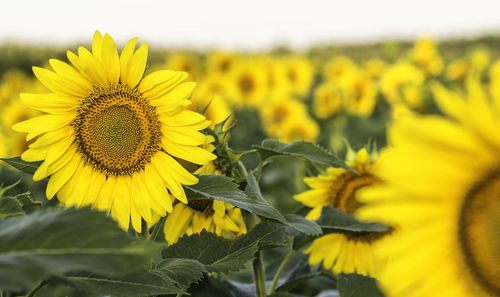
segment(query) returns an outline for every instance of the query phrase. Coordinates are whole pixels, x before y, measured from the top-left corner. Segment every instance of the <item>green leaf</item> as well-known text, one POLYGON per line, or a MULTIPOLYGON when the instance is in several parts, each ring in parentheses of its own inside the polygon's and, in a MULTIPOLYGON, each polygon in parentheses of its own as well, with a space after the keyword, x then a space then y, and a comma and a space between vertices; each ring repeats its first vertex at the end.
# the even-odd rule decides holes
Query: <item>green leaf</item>
POLYGON ((5 192, 13 188, 18 185, 21 181, 22 180, 18 180, 18 181, 11 185, 3 187, 4 186, 0 186, 0 199, 5 193, 5 192))
POLYGON ((0 288, 7 290, 19 290, 32 286, 36 282, 46 278, 50 275, 74 272, 88 272, 103 275, 108 275, 119 272, 123 273, 141 268, 149 260, 149 256, 157 249, 157 244, 140 240, 132 237, 118 227, 116 223, 102 213, 91 211, 87 209, 45 209, 26 215, 6 218, 0 221, 0 288))
POLYGON ((365 276, 357 274, 348 274, 346 275, 340 275, 338 278, 338 284, 337 284, 340 297, 368 297, 366 296, 375 297, 384 297, 384 295, 377 286, 375 279, 365 276))
POLYGON ((298 141, 287 144, 273 139, 266 139, 259 145, 254 146, 259 152, 262 161, 275 156, 290 156, 303 158, 312 162, 332 167, 344 168, 350 170, 351 170, 349 166, 347 166, 345 162, 341 160, 335 155, 329 152, 325 149, 315 143, 303 141, 298 141))
POLYGON ((304 282, 310 279, 318 276, 322 274, 322 272, 320 271, 314 271, 307 274, 301 275, 297 277, 287 281, 279 286, 276 290, 276 291, 281 292, 288 292, 292 290, 296 287, 300 285, 304 282))
POLYGON ((284 217, 274 208, 266 202, 249 198, 245 193, 239 189, 237 184, 233 183, 230 178, 222 175, 210 174, 212 175, 198 175, 199 181, 197 184, 189 186, 185 186, 186 192, 188 199, 199 199, 201 196, 207 198, 223 201, 256 214, 260 216, 286 223, 284 217))
POLYGON ((37 169, 41 165, 42 161, 32 162, 28 162, 24 161, 19 157, 15 157, 11 158, 0 158, 2 160, 13 167, 26 173, 33 174, 34 174, 37 169))
POLYGON ((290 226, 295 229, 309 236, 318 236, 322 234, 322 230, 320 226, 315 222, 307 219, 301 216, 293 214, 286 214, 285 218, 290 226))
POLYGON ((7 196, 0 199, 0 218, 17 215, 24 214, 21 203, 14 197, 7 196))
POLYGON ((146 296, 164 294, 175 294, 182 290, 162 277, 160 273, 151 270, 149 271, 136 272, 119 278, 109 278, 92 275, 93 276, 55 276, 50 279, 52 280, 85 291, 101 295, 110 295, 119 297, 126 296, 146 296))
POLYGON ((390 228, 386 225, 378 223, 374 223, 360 222, 352 215, 335 208, 329 207, 323 207, 321 217, 317 221, 318 225, 322 228, 324 234, 335 233, 351 233, 374 232, 388 232, 390 228))
POLYGON ((264 222, 257 225, 246 234, 240 236, 234 239, 227 239, 208 232, 204 230, 200 233, 180 238, 178 242, 162 250, 162 254, 163 258, 178 258, 193 259, 203 263, 208 272, 220 272, 227 273, 231 271, 237 271, 244 268, 244 264, 254 258, 254 254, 260 249, 273 247, 283 245, 285 239, 284 226, 278 223, 268 222, 264 222))
POLYGON ((22 207, 22 210, 27 213, 31 213, 31 212, 39 209, 42 205, 41 201, 36 201, 32 199, 30 192, 25 192, 27 193, 23 193, 16 196, 15 197, 20 203, 22 207))
POLYGON ((177 243, 166 248, 162 252, 163 258, 180 258, 195 259, 202 263, 209 272, 220 272, 227 273, 231 271, 237 271, 243 269, 245 263, 253 259, 254 255, 258 249, 257 241, 247 247, 235 246, 236 240, 226 239, 222 237, 218 237, 216 234, 207 232, 204 229, 201 233, 192 235, 188 237, 185 236, 179 239, 177 243))
POLYGON ((192 283, 200 281, 203 277, 203 273, 207 272, 207 271, 203 264, 196 260, 190 259, 173 258, 169 258, 163 260, 157 265, 156 270, 164 279, 168 279, 170 282, 175 284, 186 291, 192 283))

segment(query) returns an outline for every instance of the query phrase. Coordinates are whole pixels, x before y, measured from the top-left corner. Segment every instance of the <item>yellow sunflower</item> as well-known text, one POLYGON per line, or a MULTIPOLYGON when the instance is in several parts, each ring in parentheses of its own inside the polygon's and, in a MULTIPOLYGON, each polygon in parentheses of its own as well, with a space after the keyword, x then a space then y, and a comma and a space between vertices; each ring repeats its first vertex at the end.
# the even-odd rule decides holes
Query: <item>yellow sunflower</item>
POLYGON ((293 120, 307 116, 307 108, 305 104, 294 99, 286 97, 277 97, 271 100, 261 108, 261 115, 263 122, 263 126, 265 129, 267 134, 272 137, 278 137, 283 130, 283 124, 289 120, 293 120))
POLYGON ((14 101, 4 109, 1 115, 2 117, 2 123, 5 128, 5 135, 7 140, 8 146, 8 155, 12 157, 13 156, 19 156, 28 149, 28 145, 34 141, 34 140, 27 141, 24 133, 20 133, 15 131, 11 128, 15 123, 26 120, 32 118, 41 114, 39 111, 31 109, 27 109, 25 105, 18 101, 14 101))
POLYGON ((461 81, 465 79, 468 73, 470 66, 466 59, 456 59, 449 64, 446 69, 446 78, 449 80, 457 81, 461 81))
POLYGON ((306 57, 298 56, 291 56, 283 58, 280 62, 284 69, 288 84, 292 93, 302 99, 305 99, 310 89, 314 76, 314 69, 310 61, 306 57))
POLYGON ((241 106, 257 106, 262 103, 268 94, 268 79, 265 65, 259 59, 249 59, 243 60, 235 64, 229 78, 232 84, 233 82, 232 93, 228 95, 234 105, 241 106))
POLYGON ((352 71, 357 71, 357 66, 352 60, 347 57, 343 56, 337 56, 328 61, 325 65, 323 71, 323 76, 326 81, 335 82, 340 77, 346 73, 352 71))
POLYGON ((351 113, 363 116, 367 116, 371 115, 376 104, 376 97, 377 91, 374 83, 370 77, 365 73, 361 71, 350 71, 339 78, 339 83, 343 91, 344 100, 343 102, 346 110, 351 113))
POLYGON ((389 67, 382 76, 380 82, 380 90, 390 104, 404 103, 413 108, 420 108, 423 104, 423 97, 421 89, 424 83, 425 77, 424 73, 419 69, 411 64, 406 62, 399 62, 389 67))
POLYGON ((213 75, 224 76, 228 74, 231 70, 238 58, 237 54, 233 52, 215 51, 208 56, 207 67, 207 72, 213 75))
MULTIPOLYGON (((215 233, 220 236, 227 234, 233 236, 237 236, 246 232, 246 228, 241 211, 240 209, 226 202, 216 200, 200 198, 201 199, 191 200, 186 204, 178 203, 174 206, 172 213, 168 214, 164 226, 164 232, 166 241, 170 244, 174 243, 185 234, 189 235, 200 232, 204 230, 215 233)), ((194 173, 199 174, 223 174, 212 161, 207 164, 201 167, 194 173)), ((209 151, 213 151, 215 148, 211 143, 214 139, 210 136, 204 146, 209 151)))
POLYGON ((438 52, 436 42, 429 38, 421 38, 416 41, 412 50, 411 55, 413 59, 428 75, 435 76, 440 74, 443 68, 443 62, 441 57, 438 52))
POLYGON ((343 100, 342 91, 340 87, 336 84, 332 83, 323 83, 316 88, 314 93, 313 102, 313 109, 316 116, 320 119, 324 119, 328 118, 341 111, 343 107, 343 100))
POLYGON ((209 104, 210 104, 203 115, 212 122, 212 126, 223 121, 231 114, 231 110, 228 105, 226 100, 229 86, 224 79, 219 79, 215 76, 210 76, 205 80, 193 91, 193 95, 191 99, 192 103, 188 108, 193 111, 201 111, 209 104))
POLYGON ((194 53, 180 52, 174 52, 168 56, 165 66, 168 69, 185 72, 188 73, 191 79, 198 79, 201 75, 201 66, 198 57, 194 53))
POLYGON ((377 255, 390 257, 385 272, 378 277, 387 296, 444 296, 465 297, 500 296, 500 137, 498 133, 500 126, 500 100, 490 100, 478 81, 470 80, 467 84, 468 96, 453 92, 437 84, 433 86, 433 93, 444 116, 428 115, 408 115, 397 118, 390 129, 389 141, 391 148, 381 155, 380 162, 374 170, 381 180, 381 184, 360 192, 359 198, 365 205, 358 213, 364 218, 375 219, 398 227, 398 231, 379 244, 377 255))
POLYGON ((49 60, 52 70, 37 67, 33 68, 35 75, 51 92, 42 94, 21 94, 22 101, 27 105, 46 114, 15 124, 14 130, 28 133, 27 140, 38 138, 21 157, 26 161, 44 161, 34 175, 35 182, 50 176, 46 191, 49 199, 57 195, 60 202, 67 206, 81 207, 87 205, 97 209, 110 212, 122 228, 128 229, 130 220, 134 229, 140 233, 142 219, 151 224, 155 215, 163 216, 172 210, 172 196, 187 204, 182 184, 195 184, 199 180, 178 164, 174 157, 202 165, 208 163, 217 157, 199 146, 205 142, 205 135, 198 131, 210 125, 203 115, 186 110, 191 92, 195 86, 195 82, 182 82, 188 77, 187 73, 168 70, 157 71, 143 77, 146 65, 148 49, 145 42, 135 51, 137 38, 130 40, 119 55, 113 40, 107 33, 104 38, 98 30, 94 35, 91 52, 80 46, 77 55, 68 50, 67 56, 72 65, 53 59, 49 60))
POLYGON ((283 142, 288 143, 301 140, 310 141, 314 141, 317 137, 319 133, 319 127, 317 123, 306 113, 301 116, 287 118, 287 119, 282 122, 280 131, 276 132, 276 137, 283 142))
MULTIPOLYGON (((314 220, 319 218, 323 207, 330 206, 355 215, 360 205, 356 197, 357 191, 362 188, 379 183, 378 179, 372 172, 372 158, 364 148, 356 153, 354 158, 346 163, 358 173, 338 168, 328 168, 325 175, 303 179, 311 189, 303 193, 293 196, 296 200, 312 208, 306 218, 314 220)), ((313 244, 304 252, 310 254, 309 262, 311 266, 316 265, 323 261, 323 268, 332 270, 334 274, 347 273, 357 273, 366 275, 375 276, 384 269, 385 261, 375 258, 373 254, 373 246, 377 243, 389 233, 371 233, 367 232, 359 235, 337 234, 328 234, 314 240, 313 244)))

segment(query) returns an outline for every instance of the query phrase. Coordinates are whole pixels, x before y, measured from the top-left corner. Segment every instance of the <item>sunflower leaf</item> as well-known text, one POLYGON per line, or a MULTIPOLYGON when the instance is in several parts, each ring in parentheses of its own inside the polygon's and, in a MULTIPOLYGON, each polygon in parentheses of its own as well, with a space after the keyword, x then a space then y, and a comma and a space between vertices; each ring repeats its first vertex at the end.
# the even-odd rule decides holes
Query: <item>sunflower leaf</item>
POLYGON ((3 161, 15 168, 29 174, 34 174, 35 172, 42 163, 42 161, 32 162, 23 161, 20 157, 14 157, 10 158, 0 158, 3 161))
POLYGON ((118 227, 117 223, 110 219, 105 214, 84 209, 44 209, 27 215, 12 217, 0 220, 0 288, 7 290, 20 290, 24 288, 32 287, 34 283, 55 274, 63 274, 71 272, 88 272, 106 276, 116 273, 123 273, 141 268, 149 259, 149 255, 156 251, 157 244, 140 240, 132 237, 118 227))
POLYGON ((163 258, 180 258, 197 260, 204 265, 207 271, 227 273, 231 271, 237 271, 243 269, 245 263, 253 259, 256 252, 260 249, 270 248, 283 245, 285 240, 284 227, 282 224, 270 222, 262 222, 256 226, 246 234, 240 236, 234 239, 227 239, 208 232, 204 230, 200 233, 182 237, 178 242, 162 250, 162 254, 163 258))
POLYGON ((338 278, 338 283, 337 285, 340 297, 363 297, 367 296, 376 297, 384 297, 384 295, 377 286, 375 279, 365 276, 357 274, 347 274, 345 275, 340 275, 338 278))
POLYGON ((14 197, 6 196, 7 197, 2 197, 0 200, 0 218, 5 217, 17 215, 24 214, 21 203, 14 197))
POLYGON ((309 236, 318 236, 322 234, 322 230, 320 226, 315 222, 307 219, 301 216, 293 214, 286 214, 285 218, 290 226, 296 230, 297 230, 309 236))
POLYGON ((376 232, 389 232, 389 227, 383 224, 371 222, 361 222, 356 219, 353 215, 331 207, 323 207, 322 211, 321 216, 317 221, 318 225, 322 228, 324 234, 335 233, 353 233, 376 232))
POLYGON ((164 294, 175 294, 182 290, 176 286, 171 282, 163 278, 157 271, 150 270, 137 272, 120 277, 107 278, 93 275, 85 276, 52 276, 51 281, 64 284, 75 288, 81 290, 101 295, 122 296, 146 296, 164 294))
POLYGON ((256 200, 249 197, 242 191, 238 187, 238 185, 232 182, 231 178, 221 175, 212 174, 210 175, 198 175, 199 181, 197 184, 189 186, 184 186, 185 188, 188 199, 199 199, 200 196, 211 199, 223 201, 240 208, 263 217, 276 220, 286 224, 286 221, 279 211, 272 207, 270 204, 263 200, 256 200))
POLYGON ((207 271, 204 265, 198 261, 193 259, 169 258, 163 260, 157 264, 156 270, 163 278, 168 280, 173 283, 185 290, 187 290, 192 283, 199 282, 203 277, 203 273, 207 272, 207 271))
POLYGON ((344 168, 348 170, 352 170, 347 164, 336 156, 317 144, 310 142, 302 141, 298 141, 290 143, 283 143, 273 139, 266 139, 259 145, 252 146, 257 150, 260 155, 262 162, 272 157, 279 156, 291 156, 305 159, 318 164, 329 166, 329 167, 344 168))

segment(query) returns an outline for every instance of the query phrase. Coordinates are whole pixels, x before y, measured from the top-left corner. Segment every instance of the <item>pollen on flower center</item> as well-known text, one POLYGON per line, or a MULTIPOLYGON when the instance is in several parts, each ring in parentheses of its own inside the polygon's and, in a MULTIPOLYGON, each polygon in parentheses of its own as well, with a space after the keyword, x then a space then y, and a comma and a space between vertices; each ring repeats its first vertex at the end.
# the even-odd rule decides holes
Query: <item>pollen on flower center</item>
POLYGON ((500 295, 500 219, 497 214, 500 213, 500 169, 492 172, 475 184, 466 195, 460 210, 459 225, 459 233, 460 245, 468 268, 476 281, 485 289, 493 295, 500 295))
POLYGON ((71 124, 74 128, 76 145, 85 162, 103 173, 116 176, 125 175, 131 175, 135 172, 143 170, 150 161, 152 156, 160 150, 161 135, 161 127, 155 107, 151 106, 140 94, 136 89, 132 89, 126 85, 117 84, 103 88, 95 86, 91 93, 83 99, 77 110, 77 116, 71 124))

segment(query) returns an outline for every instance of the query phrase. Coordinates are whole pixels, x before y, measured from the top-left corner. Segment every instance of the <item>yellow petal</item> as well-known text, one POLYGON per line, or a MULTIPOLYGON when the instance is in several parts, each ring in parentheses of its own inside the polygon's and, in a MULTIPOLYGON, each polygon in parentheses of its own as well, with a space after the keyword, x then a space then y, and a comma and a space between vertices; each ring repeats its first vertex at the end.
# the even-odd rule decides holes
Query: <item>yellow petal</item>
POLYGON ((76 114, 72 112, 69 112, 64 114, 46 115, 42 115, 16 124, 12 127, 14 131, 21 132, 28 132, 27 139, 28 141, 41 134, 44 133, 56 130, 68 125, 75 118, 76 114))
POLYGON ((92 53, 100 60, 102 60, 103 44, 103 38, 102 34, 98 31, 96 30, 93 37, 92 46, 92 53))
POLYGON ((50 59, 49 62, 51 66, 58 75, 74 82, 90 92, 92 89, 92 84, 84 77, 81 74, 68 64, 56 59, 50 59))
POLYGON ((164 137, 163 137, 162 141, 162 145, 168 153, 178 158, 180 158, 196 164, 202 165, 206 165, 211 161, 217 158, 217 156, 211 153, 206 150, 199 147, 188 146, 184 145, 178 144, 164 137))
POLYGON ((173 196, 187 204, 187 199, 185 195, 184 191, 178 180, 171 174, 170 169, 166 164, 161 157, 162 153, 160 152, 153 157, 151 161, 151 165, 155 168, 157 173, 162 179, 173 196))
POLYGON ((39 137, 38 137, 36 141, 29 145, 29 148, 35 149, 37 148, 41 148, 48 145, 52 144, 72 135, 73 131, 72 127, 66 126, 65 127, 52 131, 48 132, 43 135, 39 137))
POLYGON ((135 88, 142 78, 144 73, 147 61, 148 51, 147 43, 143 43, 130 59, 127 64, 127 68, 126 81, 121 80, 126 84, 128 84, 131 88, 135 88))
POLYGON ((198 146, 204 144, 206 139, 205 135, 195 130, 188 127, 170 127, 166 125, 162 125, 161 131, 165 137, 171 140, 176 143, 184 145, 193 146, 198 146))
MULTIPOLYGON (((172 116, 168 116, 162 117, 165 119, 161 121, 163 122, 169 126, 173 126, 177 127, 182 126, 188 126, 197 124, 206 120, 206 117, 196 112, 195 112, 188 110, 183 110, 183 111, 179 113, 172 116)), ((162 118, 161 114, 160 116, 160 120, 162 118)))
POLYGON ((105 70, 108 83, 114 84, 118 83, 120 76, 120 61, 116 45, 110 35, 106 34, 105 33, 102 52, 102 62, 105 70))
POLYGON ((89 168, 90 174, 89 180, 86 183, 89 189, 86 194, 77 206, 81 207, 94 204, 103 186, 106 181, 106 176, 100 172, 88 166, 85 167, 89 168))
POLYGON ((76 157, 71 159, 65 166, 51 176, 47 185, 46 191, 46 195, 49 200, 53 198, 56 193, 63 187, 74 174, 79 165, 82 160, 78 157, 76 157))
POLYGON ((49 146, 49 148, 45 160, 34 173, 33 178, 34 181, 39 181, 49 175, 48 170, 48 166, 49 166, 60 158, 68 149, 73 142, 73 138, 74 137, 70 136, 57 142, 49 146))
POLYGON ((76 97, 61 95, 63 94, 50 93, 40 94, 20 93, 21 101, 26 105, 32 108, 43 112, 55 114, 62 113, 69 111, 74 110, 78 107, 78 100, 76 97))
POLYGON ((124 83, 128 81, 127 68, 128 63, 133 55, 136 43, 137 43, 138 38, 134 38, 130 40, 129 40, 122 51, 121 55, 120 56, 120 74, 121 82, 124 83))
POLYGON ((161 71, 156 71, 151 73, 144 77, 144 78, 140 83, 138 89, 140 93, 143 93, 149 90, 158 85, 166 82, 177 76, 176 71, 170 70, 159 70, 161 71))
POLYGON ((113 194, 114 196, 112 208, 111 213, 114 219, 117 220, 121 228, 128 231, 130 219, 130 195, 129 193, 131 184, 130 177, 126 176, 120 176, 116 178, 116 182, 113 194))
POLYGON ((142 93, 145 98, 149 98, 151 100, 161 96, 164 94, 168 92, 176 86, 181 82, 185 80, 189 75, 185 72, 176 71, 173 77, 168 80, 155 85, 155 86, 150 88, 149 90, 145 91, 142 93))
POLYGON ((179 102, 191 96, 192 92, 196 86, 196 82, 185 82, 180 84, 179 84, 172 89, 158 97, 154 99, 150 100, 150 104, 154 106, 173 105, 179 105, 179 102))
POLYGON ((98 210, 108 212, 108 214, 113 204, 114 194, 113 194, 115 189, 116 179, 114 176, 109 176, 103 184, 102 188, 98 195, 96 202, 94 203, 94 207, 98 210))
POLYGON ((106 86, 107 82, 105 75, 104 68, 100 60, 99 60, 93 55, 84 47, 79 47, 78 51, 79 57, 79 64, 81 68, 80 71, 86 74, 91 78, 91 82, 93 85, 106 86))
MULTIPOLYGON (((142 180, 139 176, 140 173, 132 175, 132 183, 133 185, 131 193, 131 200, 135 207, 135 208, 140 216, 143 217, 148 224, 153 224, 151 212, 151 198, 149 193, 146 189, 142 180)), ((163 211, 163 208, 159 208, 159 211, 163 211)), ((158 209, 157 207, 153 210, 158 209)))
POLYGON ((89 91, 88 89, 84 87, 51 71, 50 70, 38 67, 32 67, 33 71, 35 75, 39 80, 42 84, 52 91, 56 93, 62 94, 79 97, 84 97, 88 95, 89 91))

